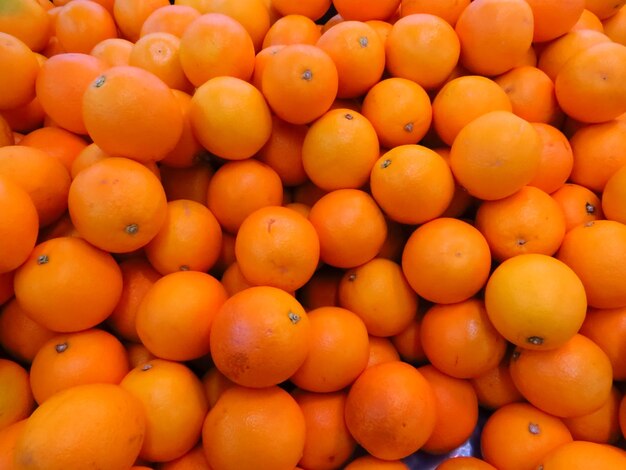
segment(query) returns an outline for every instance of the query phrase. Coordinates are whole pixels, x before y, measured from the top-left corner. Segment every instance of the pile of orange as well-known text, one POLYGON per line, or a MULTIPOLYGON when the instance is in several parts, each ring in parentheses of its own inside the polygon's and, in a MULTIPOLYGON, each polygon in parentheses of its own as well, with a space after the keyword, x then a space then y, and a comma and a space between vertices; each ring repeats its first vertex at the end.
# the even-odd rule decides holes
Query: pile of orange
POLYGON ((561 470, 626 468, 626 181, 626 0, 0 0, 0 469, 305 470, 408 469, 406 458, 418 452, 440 456, 439 469, 561 470), (484 412, 488 416, 474 457, 443 457, 469 439, 484 412))

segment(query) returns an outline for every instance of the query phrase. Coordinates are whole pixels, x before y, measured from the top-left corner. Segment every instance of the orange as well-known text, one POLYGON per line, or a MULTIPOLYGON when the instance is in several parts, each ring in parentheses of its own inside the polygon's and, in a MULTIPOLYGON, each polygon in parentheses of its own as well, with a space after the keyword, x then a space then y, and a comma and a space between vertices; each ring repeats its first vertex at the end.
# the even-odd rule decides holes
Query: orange
POLYGON ((454 27, 458 18, 464 9, 470 4, 470 0, 441 0, 437 2, 432 2, 428 0, 402 0, 400 4, 400 16, 402 17, 418 13, 424 13, 436 15, 444 19, 454 27))
POLYGON ((0 430, 0 467, 5 469, 14 468, 14 456, 16 444, 26 424, 26 418, 16 422, 0 430))
POLYGON ((207 202, 207 194, 209 183, 214 173, 213 168, 201 161, 191 166, 184 168, 171 167, 164 164, 159 166, 161 177, 161 182, 165 191, 168 201, 172 201, 180 199, 192 200, 206 206, 207 202))
POLYGON ((395 261, 399 261, 401 258, 402 251, 407 240, 410 234, 405 225, 399 223, 386 218, 388 230, 387 231, 387 236, 383 245, 383 246, 379 252, 378 257, 389 259, 395 261))
POLYGON ((235 261, 226 268, 221 276, 220 281, 226 290, 229 296, 248 288, 254 285, 244 277, 239 266, 239 263, 235 261))
POLYGON ((231 381, 225 376, 215 367, 211 366, 202 377, 202 381, 205 392, 210 408, 214 406, 225 389, 235 386, 235 383, 231 381))
POLYGON ((390 149, 399 145, 416 144, 425 136, 431 124, 432 118, 432 110, 430 99, 424 89, 414 81, 396 77, 382 80, 370 88, 363 101, 362 113, 372 124, 383 147, 390 149), (393 106, 388 105, 393 102, 393 106))
POLYGON ((203 421, 208 410, 208 405, 200 379, 184 364, 160 359, 155 359, 136 367, 127 374, 120 384, 122 388, 135 398, 146 417, 146 425, 145 438, 139 454, 140 458, 154 462, 164 462, 180 457, 193 448, 200 438, 203 421))
POLYGON ((346 20, 368 21, 369 20, 388 20, 396 11, 400 4, 400 0, 371 0, 367 1, 345 0, 334 0, 333 3, 339 15, 346 20))
POLYGON ((198 87, 210 79, 222 76, 230 76, 244 80, 248 80, 252 75, 255 52, 253 42, 245 28, 235 19, 220 13, 207 13, 194 20, 186 29, 181 38, 180 47, 180 60, 184 73, 192 84, 198 87))
POLYGON ((389 460, 404 458, 420 449, 432 434, 436 424, 436 397, 432 387, 423 375, 411 365, 397 361, 377 365, 366 369, 350 387, 345 407, 345 418, 347 427, 354 438, 369 454, 380 459, 389 460))
POLYGON ((0 430, 4 430, 9 426, 28 417, 34 408, 35 404, 29 383, 29 372, 17 363, 8 359, 0 358, 0 383, 4 391, 0 400, 0 430))
POLYGON ((21 470, 31 468, 44 468, 52 470, 71 468, 80 468, 87 460, 102 468, 130 468, 138 456, 145 433, 145 417, 137 400, 119 386, 112 384, 88 384, 70 388, 56 394, 35 410, 28 419, 20 436, 17 441, 15 451, 15 468, 21 470))
POLYGON ((13 358, 24 364, 30 364, 42 345, 49 339, 56 334, 31 319, 23 310, 14 298, 4 303, 0 312, 0 344, 4 350, 13 358))
POLYGON ((536 253, 552 255, 558 250, 564 237, 566 229, 565 218, 558 203, 543 191, 532 186, 524 186, 519 191, 508 197, 493 201, 484 201, 478 208, 475 221, 476 227, 484 236, 489 245, 493 258, 500 261, 525 253, 536 253))
POLYGON ((183 128, 182 133, 176 145, 160 162, 161 164, 177 168, 188 168, 194 165, 202 162, 203 156, 205 151, 194 134, 191 119, 191 112, 192 96, 185 92, 180 90, 172 90, 173 93, 179 105, 183 115, 183 128))
POLYGON ((216 218, 206 206, 192 200, 179 199, 168 203, 165 221, 156 235, 145 247, 145 253, 149 261, 158 272, 164 275, 178 271, 208 271, 215 263, 219 255, 222 239, 221 228, 216 218))
POLYGON ((536 122, 532 124, 539 136, 542 145, 541 150, 539 167, 534 177, 528 184, 542 190, 551 195, 565 184, 571 173, 574 163, 573 153, 569 142, 566 136, 557 128, 545 123, 536 122))
POLYGON ((471 73, 490 76, 501 74, 515 67, 523 58, 531 46, 534 34, 533 12, 531 6, 524 0, 478 0, 470 3, 459 16, 455 29, 461 44, 460 62, 471 73))
POLYGON ((378 364, 400 360, 400 356, 393 342, 388 338, 373 336, 369 336, 369 353, 368 362, 365 368, 371 367, 378 364))
POLYGON ((375 129, 366 117, 359 113, 345 108, 340 108, 328 111, 310 126, 302 145, 302 161, 304 169, 310 180, 317 186, 328 191, 348 188, 357 189, 361 187, 368 181, 371 170, 380 154, 378 138, 375 129))
POLYGON ((14 145, 16 142, 16 137, 13 132, 14 132, 9 124, 5 118, 4 118, 0 112, 0 147, 10 145, 14 145))
POLYGON ((144 363, 149 361, 155 359, 155 356, 151 354, 143 344, 139 343, 131 342, 127 342, 125 346, 127 353, 129 364, 131 368, 135 368, 139 365, 143 365, 144 363))
POLYGON ((289 208, 277 206, 268 206, 255 211, 244 219, 236 235, 235 250, 238 265, 244 278, 254 285, 273 286, 290 292, 300 288, 311 278, 318 265, 320 248, 318 236, 314 226, 304 217, 289 208))
MULTIPOLYGON (((0 9, 0 31, 11 35, 23 42, 33 51, 41 51, 47 44, 52 32, 52 21, 46 9, 42 6, 46 4, 32 0, 16 0, 16 1, 4 3, 0 9)), ((45 2, 51 7, 50 2, 45 2)))
MULTIPOLYGON (((47 46, 42 52, 42 57, 48 58, 59 54, 66 53, 60 46, 58 38, 55 36, 51 36, 47 46)), ((53 22, 56 14, 61 7, 53 9, 53 13, 48 13, 52 16, 53 22)))
POLYGON ((337 67, 330 56, 323 50, 317 46, 306 44, 291 44, 282 48, 269 58, 262 74, 261 83, 262 93, 275 114, 282 119, 293 124, 303 124, 310 123, 324 114, 330 107, 337 96, 338 86, 338 72, 337 67))
POLYGON ((217 262, 214 267, 213 271, 219 274, 221 274, 231 265, 236 262, 235 251, 235 236, 232 234, 223 230, 222 235, 222 244, 219 257, 217 262))
POLYGON ((550 195, 560 206, 565 216, 566 224, 566 230, 568 231, 578 225, 600 219, 604 218, 602 211, 601 202, 600 198, 592 191, 580 185, 570 183, 567 183, 550 195))
POLYGON ((539 136, 531 124, 510 112, 502 111, 493 111, 478 117, 461 129, 451 146, 450 163, 452 171, 459 184, 475 197, 486 200, 500 199, 512 195, 532 180, 538 169, 540 161, 541 147, 539 136))
MULTIPOLYGON (((9 125, 14 132, 29 132, 43 126, 43 122, 45 117, 45 113, 38 98, 36 97, 27 103, 12 109, 0 111, 0 114, 9 125)), ((19 135, 13 134, 16 145, 19 142, 19 135)))
POLYGON ((375 258, 365 263, 345 272, 339 284, 338 293, 339 305, 357 314, 364 322, 370 335, 386 337, 396 335, 408 327, 417 314, 418 298, 403 275, 401 267, 396 262, 381 258, 375 258))
POLYGON ((615 118, 626 111, 626 95, 618 84, 622 82, 626 76, 626 45, 610 42, 596 45, 577 54, 563 66, 556 77, 555 84, 556 97, 561 107, 569 116, 584 122, 604 122, 615 118))
POLYGON ((305 285, 297 291, 297 297, 307 311, 320 307, 327 306, 339 306, 338 294, 339 284, 344 274, 343 270, 331 267, 326 265, 322 265, 305 285))
MULTIPOLYGON (((446 217, 458 218, 467 214, 469 210, 474 210, 478 202, 476 198, 472 196, 462 187, 455 181, 455 187, 453 196, 451 202, 441 216, 446 217)), ((449 157, 450 157, 450 147, 439 147, 434 149, 436 153, 442 156, 448 165, 450 165, 449 157)))
POLYGON ((391 30, 393 25, 387 21, 379 20, 369 20, 365 22, 365 23, 374 29, 377 34, 381 40, 384 47, 388 36, 391 30))
POLYGON ((298 404, 304 416, 306 430, 304 448, 299 464, 306 468, 314 468, 322 470, 330 470, 338 468, 344 465, 353 453, 356 447, 356 443, 350 434, 345 423, 344 414, 347 393, 343 391, 331 393, 318 393, 295 390, 292 395, 298 404))
POLYGON ((62 163, 52 156, 39 149, 17 145, 0 147, 0 176, 10 179, 28 193, 37 211, 40 227, 46 226, 57 220, 67 209, 67 200, 70 183, 70 175, 62 163))
POLYGON ((564 418, 563 421, 570 431, 574 439, 605 444, 615 444, 622 436, 619 421, 619 408, 622 397, 622 393, 614 386, 611 391, 609 399, 597 410, 588 414, 571 418, 564 418))
POLYGON ((270 136, 267 142, 256 155, 257 159, 271 167, 279 176, 284 186, 297 186, 307 181, 308 177, 305 171, 302 159, 302 148, 305 137, 307 133, 308 127, 304 125, 291 124, 273 115, 272 118, 272 128, 270 136))
POLYGON ((532 9, 534 24, 533 42, 543 42, 552 40, 561 36, 570 31, 579 19, 585 8, 587 2, 584 0, 563 0, 557 1, 535 0, 526 0, 532 9))
POLYGON ((79 237, 79 235, 71 221, 68 213, 66 212, 65 214, 51 225, 47 227, 40 231, 39 242, 47 241, 53 238, 68 236, 79 237))
POLYGON ((596 32, 604 33, 604 28, 603 21, 600 20, 596 14, 585 8, 577 21, 570 31, 589 30, 598 31, 596 32))
POLYGON ((227 377, 240 385, 251 387, 268 387, 282 382, 292 376, 305 361, 310 347, 311 326, 306 312, 293 296, 278 288, 266 286, 250 287, 233 295, 225 302, 213 320, 210 336, 210 348, 213 361, 217 368, 227 377), (262 315, 258 314, 262 307, 262 315))
POLYGON ((444 83, 457 64, 460 53, 460 44, 459 39, 452 26, 442 18, 429 14, 413 14, 401 18, 393 24, 385 43, 386 53, 386 67, 391 76, 405 78, 413 81, 426 89, 435 89, 444 83), (438 54, 432 54, 435 49, 438 54))
POLYGON ((129 65, 130 55, 134 43, 122 38, 113 38, 109 39, 106 39, 95 45, 90 52, 90 55, 100 59, 110 67, 116 66, 129 65))
POLYGON ((524 56, 516 65, 516 67, 524 66, 528 66, 537 67, 537 50, 536 50, 539 46, 534 45, 529 48, 524 56))
POLYGON ((579 53, 597 44, 610 42, 609 38, 601 32, 590 30, 581 30, 579 31, 572 31, 550 42, 540 52, 537 66, 542 70, 554 81, 556 77, 567 61, 579 53))
POLYGON ((121 261, 119 265, 122 275, 123 284, 121 296, 113 311, 106 320, 107 324, 119 338, 130 341, 140 342, 138 337, 136 327, 136 319, 137 311, 142 300, 149 289, 161 276, 144 257, 134 257, 121 261))
POLYGON ((81 53, 88 54, 97 44, 106 39, 117 38, 116 24, 111 14, 102 6, 94 1, 82 0, 74 0, 60 8, 54 23, 55 36, 58 40, 59 48, 68 53, 81 53))
POLYGON ((259 470, 290 469, 295 467, 302 456, 305 443, 305 418, 298 404, 287 392, 277 386, 257 389, 236 386, 224 391, 217 403, 208 413, 202 429, 202 444, 210 467, 231 470, 246 468, 254 468, 259 470))
POLYGON ((344 468, 344 470, 408 470, 408 466, 400 460, 382 460, 369 455, 363 455, 365 456, 358 457, 350 462, 344 468))
POLYGON ((433 389, 435 396, 436 421, 434 430, 421 449, 426 452, 436 454, 442 454, 457 448, 471 436, 478 421, 478 402, 476 394, 469 380, 454 378, 443 373, 430 364, 419 368, 418 370, 426 379, 433 389))
MULTIPOLYGON (((262 77, 266 66, 271 57, 284 47, 286 46, 282 44, 270 45, 258 52, 255 57, 254 64, 254 68, 251 79, 249 80, 251 84, 255 86, 257 89, 262 90, 262 77)), ((314 44, 315 40, 311 43, 314 44)), ((318 36, 319 34, 319 28, 318 31, 318 36)))
POLYGON ((333 392, 343 389, 352 383, 366 367, 369 355, 369 345, 368 332, 364 323, 359 316, 349 310, 337 307, 321 307, 308 312, 310 327, 310 349, 305 361, 289 379, 298 387, 311 392, 333 392))
POLYGON ((555 92, 559 105, 567 115, 582 122, 595 123, 608 121, 617 117, 626 111, 626 94, 620 85, 626 78, 626 46, 617 43, 609 42, 595 45, 577 54, 564 64, 555 79, 555 92))
POLYGON ((511 403, 524 401, 523 397, 514 384, 510 374, 510 360, 509 355, 506 355, 499 364, 480 375, 470 379, 470 381, 476 393, 480 406, 489 410, 495 410, 511 403))
POLYGON ((306 44, 315 45, 321 35, 320 27, 312 20, 306 16, 298 14, 288 14, 277 19, 270 27, 263 40, 262 47, 264 49, 276 45, 301 44, 306 44))
POLYGON ((402 269, 409 283, 418 295, 432 302, 448 304, 463 301, 473 296, 485 285, 491 269, 491 256, 488 241, 476 228, 462 220, 440 217, 422 225, 411 234, 404 247, 402 254, 402 269))
POLYGON ((337 67, 338 77, 338 86, 337 97, 342 98, 349 98, 358 97, 364 94, 375 84, 379 81, 385 68, 385 47, 375 30, 365 23, 358 21, 344 21, 323 33, 315 45, 327 52, 337 67))
POLYGON ((104 152, 96 144, 92 143, 82 149, 74 159, 71 164, 70 169, 70 173, 73 180, 76 176, 76 175, 86 168, 97 162, 109 157, 109 155, 104 152))
POLYGON ((0 274, 0 306, 4 304, 8 301, 13 297, 13 280, 15 271, 8 271, 8 272, 0 274))
POLYGON ((488 315, 495 327, 507 340, 523 348, 544 350, 561 347, 573 337, 584 321, 587 304, 583 284, 574 271, 561 261, 544 254, 520 254, 506 260, 495 269, 488 281, 485 290, 485 303, 488 315))
POLYGON ((69 131, 62 128, 54 127, 44 127, 33 131, 25 135, 20 142, 20 145, 37 148, 42 150, 61 161, 68 171, 71 171, 72 163, 87 145, 84 139, 69 131))
POLYGON ((512 111, 512 104, 507 94, 491 79, 477 75, 467 75, 449 80, 436 94, 432 103, 433 121, 434 128, 440 138, 448 145, 452 144, 460 130, 472 121, 482 115, 492 111, 512 111))
POLYGON ((321 18, 328 10, 331 5, 331 0, 310 0, 300 1, 296 3, 289 0, 271 0, 270 3, 271 7, 277 11, 281 17, 292 14, 297 14, 305 16, 315 21, 321 18))
POLYGON ((455 456, 447 459, 440 463, 436 468, 436 470, 493 470, 496 468, 477 457, 467 456, 455 456))
POLYGON ((495 82, 499 84, 510 98, 513 113, 532 123, 544 123, 557 124, 562 114, 557 103, 554 88, 554 84, 545 72, 535 66, 525 65, 516 67, 495 78, 495 82))
POLYGON ((37 59, 35 55, 26 44, 10 34, 0 32, 0 67, 4 70, 12 70, 10 74, 2 74, 0 81, 0 110, 11 110, 27 104, 35 97, 35 82, 40 67, 37 59))
POLYGON ((110 68, 92 82, 84 93, 82 106, 84 123, 89 135, 102 150, 112 156, 122 156, 144 162, 161 159, 175 147, 182 133, 183 119, 180 107, 170 89, 163 81, 148 71, 133 66, 119 66, 110 68))
POLYGON ((396 147, 383 154, 374 164, 370 174, 370 184, 372 195, 385 214, 395 221, 406 224, 420 224, 440 216, 450 204, 454 191, 454 180, 450 168, 443 158, 435 152, 423 146, 409 144, 396 147))
POLYGON ((28 257, 36 244, 39 228, 39 222, 36 208, 27 192, 11 180, 2 176, 0 180, 0 211, 3 215, 0 225, 0 272, 5 273, 18 268, 28 257))
POLYGON ((141 68, 151 72, 159 78, 170 88, 185 91, 191 91, 192 86, 183 71, 179 56, 180 46, 180 38, 169 33, 160 32, 146 34, 139 39, 134 45, 129 58, 129 65, 141 68))
POLYGON ((93 327, 105 319, 112 312, 120 297, 122 289, 122 277, 119 267, 111 255, 92 246, 82 239, 74 237, 60 237, 51 239, 36 246, 26 261, 16 272, 14 283, 16 299, 29 317, 46 328, 59 332, 73 332, 93 327))
POLYGON ((245 29, 252 40, 256 51, 260 50, 265 35, 270 27, 270 13, 269 8, 264 0, 245 0, 233 2, 222 0, 178 0, 176 4, 196 6, 201 13, 218 13, 226 15, 232 18, 241 24, 245 29))
POLYGON ((612 365, 614 379, 618 381, 624 380, 626 376, 626 362, 624 361, 623 348, 621 340, 621 333, 626 327, 626 307, 611 309, 598 309, 592 308, 588 309, 587 314, 579 332, 593 341, 606 353, 610 360, 612 365))
POLYGON ((75 53, 68 53, 54 56, 44 62, 37 77, 36 86, 37 96, 47 115, 51 117, 58 125, 72 132, 79 134, 86 134, 82 113, 82 95, 86 89, 106 68, 105 62, 96 57, 75 53))
POLYGON ((68 213, 66 213, 53 224, 47 227, 40 231, 39 238, 39 242, 47 241, 53 238, 61 237, 66 236, 79 237, 79 235, 72 223, 68 213))
POLYGON ((422 319, 421 311, 407 327, 397 334, 391 337, 392 344, 396 351, 396 355, 398 355, 406 362, 413 364, 422 364, 428 362, 421 343, 421 336, 420 334, 422 319))
POLYGON ((561 420, 542 411, 527 403, 512 403, 504 406, 496 410, 486 421, 481 436, 481 451, 484 459, 497 468, 507 468, 512 470, 536 468, 538 464, 545 455, 561 445, 572 441, 572 437, 568 429, 561 420))
POLYGON ((205 453, 201 444, 199 444, 182 456, 176 459, 166 462, 160 464, 160 470, 210 470, 205 453))
POLYGON ((618 150, 626 140, 626 121, 619 119, 603 123, 586 125, 575 132, 570 141, 574 157, 574 163, 570 177, 570 182, 581 185, 597 193, 601 193, 610 177, 621 167, 626 164, 626 156, 618 150))
POLYGON ((617 13, 604 20, 602 23, 604 33, 615 42, 626 45, 626 9, 623 5, 617 13))
POLYGON ((384 243, 387 233, 386 222, 383 214, 372 197, 363 191, 356 189, 339 189, 322 196, 312 207, 309 215, 309 219, 316 229, 320 242, 320 257, 322 261, 332 266, 343 268, 349 268, 358 266, 372 259, 377 255, 384 243))
POLYGON ((62 390, 79 385, 94 383, 106 383, 119 384, 129 370, 129 364, 125 349, 121 342, 113 335, 102 330, 94 328, 74 333, 59 335, 55 336, 42 345, 32 362, 30 370, 30 385, 36 401, 41 404, 54 394, 62 390))
POLYGON ((241 79, 233 77, 222 76, 210 79, 197 89, 192 99, 189 113, 192 129, 202 146, 215 155, 230 160, 242 160, 250 157, 260 150, 270 137, 272 124, 271 113, 262 95, 255 87, 241 79))
POLYGON ((235 234, 246 217, 257 209, 268 206, 281 206, 283 195, 283 187, 279 176, 271 167, 254 159, 245 159, 245 160, 228 162, 219 168, 215 173, 208 184, 207 197, 207 205, 225 231, 235 234))
POLYGON ((613 379, 610 360, 600 347, 584 336, 577 334, 559 348, 548 350, 534 350, 517 348, 512 356, 510 370, 514 383, 523 396, 536 407, 555 416, 567 418, 585 415, 598 409, 609 399, 613 379))
POLYGON ((216 315, 228 297, 224 288, 216 278, 203 272, 182 271, 168 274, 155 282, 146 293, 139 305, 136 315, 136 327, 139 338, 151 353, 160 358, 178 361, 186 361, 198 358, 208 353, 210 349, 209 340, 212 324, 216 315))
POLYGON ((120 252, 129 252, 144 246, 158 233, 165 220, 167 213, 167 204, 165 194, 159 180, 149 169, 137 162, 124 158, 107 158, 92 165, 78 174, 72 183, 68 200, 71 219, 79 233, 91 243, 107 251, 120 252))
POLYGON ((114 0, 113 13, 115 21, 123 37, 135 43, 139 39, 142 26, 144 22, 153 12, 162 7, 169 5, 169 0, 114 0))
POLYGON ((617 221, 622 223, 626 223, 626 211, 624 208, 624 201, 626 201, 626 193, 624 190, 624 185, 626 182, 626 165, 624 165, 609 178, 603 190, 601 199, 602 205, 602 210, 607 219, 617 221))
POLYGON ((180 38, 191 23, 201 15, 199 11, 191 6, 176 4, 171 5, 165 5, 158 8, 151 13, 145 20, 142 25, 140 32, 141 37, 151 33, 160 32, 170 33, 180 38))
POLYGON ((506 348, 506 341, 498 332, 491 323, 482 300, 471 298, 462 302, 447 305, 437 304, 430 308, 424 315, 420 328, 421 343, 426 356, 433 365, 442 372, 457 378, 474 378, 484 373, 497 365, 504 356, 506 348))
POLYGON ((626 400, 623 396, 622 398, 619 405, 618 414, 619 424, 622 435, 626 434, 626 400))
POLYGON ((622 450, 613 446, 578 440, 570 443, 563 444, 544 456, 539 466, 545 470, 581 470, 585 468, 589 468, 589 463, 598 469, 605 468, 619 468, 626 465, 626 453, 622 450))
POLYGON ((584 286, 589 306, 599 308, 616 308, 626 306, 626 291, 623 284, 619 281, 626 266, 624 261, 626 254, 624 250, 626 239, 626 226, 618 222, 607 220, 600 220, 577 226, 567 233, 557 254, 558 258, 572 269, 580 279, 584 286))
POLYGON ((597 16, 600 20, 604 20, 616 14, 626 2, 623 0, 612 1, 604 0, 585 0, 585 8, 589 10, 597 16))

